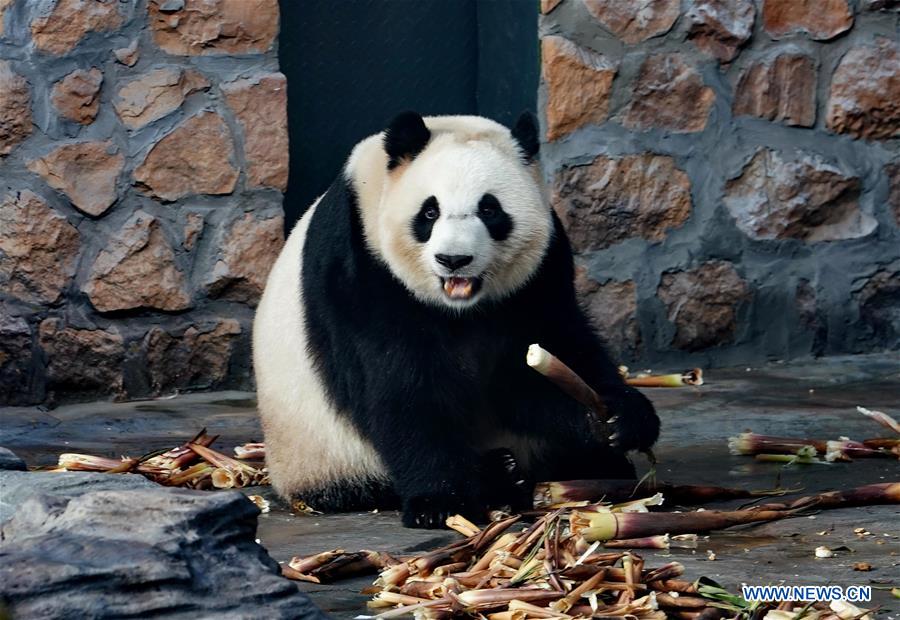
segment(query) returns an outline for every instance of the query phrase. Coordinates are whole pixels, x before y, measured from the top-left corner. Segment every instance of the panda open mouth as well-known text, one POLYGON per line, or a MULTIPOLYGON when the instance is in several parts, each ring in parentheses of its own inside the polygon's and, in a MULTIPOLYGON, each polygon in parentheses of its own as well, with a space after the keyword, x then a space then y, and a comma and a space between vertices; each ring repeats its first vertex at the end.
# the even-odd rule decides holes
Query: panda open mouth
POLYGON ((482 282, 481 278, 475 277, 463 277, 454 276, 450 277, 440 277, 445 295, 452 300, 468 300, 474 297, 480 289, 482 282))

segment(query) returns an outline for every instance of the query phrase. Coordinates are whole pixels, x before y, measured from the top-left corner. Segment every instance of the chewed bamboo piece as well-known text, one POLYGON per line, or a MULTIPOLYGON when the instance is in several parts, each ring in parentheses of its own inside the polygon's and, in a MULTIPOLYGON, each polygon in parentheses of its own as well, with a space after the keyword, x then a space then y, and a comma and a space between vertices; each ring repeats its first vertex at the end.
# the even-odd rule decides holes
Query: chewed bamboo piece
POLYGON ((900 422, 897 422, 892 416, 880 411, 870 410, 860 406, 857 406, 857 411, 862 414, 874 420, 883 426, 890 429, 896 433, 900 434, 900 422))
POLYGON ((526 356, 526 363, 531 367, 546 377, 573 398, 589 409, 598 420, 606 420, 606 407, 599 395, 574 371, 551 353, 536 344, 531 344, 528 349, 526 356))
POLYGON ((266 453, 265 450, 265 444, 260 442, 255 442, 251 443, 247 443, 240 446, 235 446, 233 450, 236 458, 247 460, 265 460, 266 453))
POLYGON ((677 387, 692 386, 696 387, 704 384, 702 368, 695 368, 679 373, 661 375, 639 374, 632 377, 625 375, 626 384, 636 387, 644 387, 648 388, 659 387, 677 387))

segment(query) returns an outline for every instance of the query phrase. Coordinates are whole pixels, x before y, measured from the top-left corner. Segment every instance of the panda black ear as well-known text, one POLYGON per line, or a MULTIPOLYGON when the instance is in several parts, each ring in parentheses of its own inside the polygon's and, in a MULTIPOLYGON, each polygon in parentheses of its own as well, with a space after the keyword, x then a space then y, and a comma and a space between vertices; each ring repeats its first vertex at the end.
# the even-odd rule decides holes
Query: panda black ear
POLYGON ((422 118, 417 112, 407 111, 400 114, 393 119, 384 133, 384 148, 388 158, 388 170, 392 170, 398 166, 405 160, 410 160, 414 158, 426 147, 431 135, 422 118))
POLYGON ((521 113, 511 132, 512 136, 518 143, 522 152, 526 162, 530 163, 538 153, 540 147, 538 121, 534 114, 526 110, 521 113))

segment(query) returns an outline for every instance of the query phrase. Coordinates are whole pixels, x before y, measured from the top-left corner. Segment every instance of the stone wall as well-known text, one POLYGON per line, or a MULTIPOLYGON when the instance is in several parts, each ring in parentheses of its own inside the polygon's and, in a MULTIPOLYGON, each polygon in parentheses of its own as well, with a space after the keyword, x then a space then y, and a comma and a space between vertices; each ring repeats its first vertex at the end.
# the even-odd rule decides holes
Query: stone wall
POLYGON ((109 395, 138 398, 201 388, 249 387, 249 330, 253 310, 269 268, 283 241, 282 193, 287 183, 286 79, 278 71, 276 47, 279 19, 277 0, 0 0, 0 403, 22 404, 109 395))
POLYGON ((900 2, 889 0, 541 0, 542 84, 539 97, 546 142, 542 157, 554 207, 568 229, 578 254, 580 287, 586 304, 621 359, 658 364, 743 364, 768 359, 897 348, 900 341, 900 2))

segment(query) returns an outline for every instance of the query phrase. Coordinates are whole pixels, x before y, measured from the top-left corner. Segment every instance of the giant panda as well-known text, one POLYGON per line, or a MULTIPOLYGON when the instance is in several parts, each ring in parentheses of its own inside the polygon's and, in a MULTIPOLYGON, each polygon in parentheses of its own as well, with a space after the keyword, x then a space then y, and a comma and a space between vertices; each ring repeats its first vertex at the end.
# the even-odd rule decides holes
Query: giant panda
POLYGON ((406 527, 438 527, 454 512, 480 519, 491 503, 528 504, 534 480, 635 477, 626 451, 650 448, 657 438, 660 423, 649 400, 625 384, 576 300, 572 252, 564 230, 545 199, 537 163, 538 130, 535 118, 526 112, 511 130, 489 119, 473 116, 425 117, 408 111, 396 117, 384 131, 357 144, 337 179, 297 222, 272 269, 256 313, 253 336, 253 359, 270 476, 277 493, 327 511, 399 506, 406 527), (526 348, 535 341, 558 356, 600 393, 609 411, 609 437, 595 437, 583 407, 525 364, 526 348))

